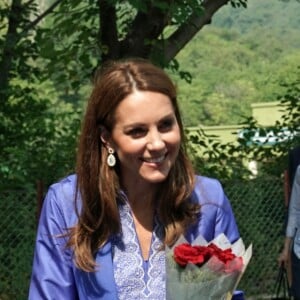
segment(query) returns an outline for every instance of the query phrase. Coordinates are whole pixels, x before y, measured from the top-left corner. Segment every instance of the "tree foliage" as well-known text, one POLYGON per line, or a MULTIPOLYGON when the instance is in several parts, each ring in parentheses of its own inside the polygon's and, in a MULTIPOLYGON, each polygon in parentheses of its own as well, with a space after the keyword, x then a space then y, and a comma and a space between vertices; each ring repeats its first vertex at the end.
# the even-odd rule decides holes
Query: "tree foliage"
MULTIPOLYGON (((194 80, 195 94, 203 88, 211 88, 210 82, 197 81, 198 73, 194 74, 188 69, 182 70, 182 63, 178 59, 178 54, 207 24, 211 24, 213 16, 223 7, 233 6, 239 15, 247 5, 247 0, 160 0, 130 1, 104 0, 68 0, 44 1, 47 7, 41 11, 39 0, 12 0, 0 3, 0 116, 2 121, 0 125, 0 143, 1 159, 0 170, 1 186, 14 185, 23 186, 28 183, 32 184, 37 179, 42 179, 47 183, 62 175, 68 170, 72 171, 83 102, 90 90, 89 79, 97 66, 108 59, 136 56, 147 58, 164 67, 187 82, 194 80)), ((207 99, 207 94, 192 98, 193 103, 202 107, 203 120, 210 115, 216 114, 218 108, 214 104, 214 99, 232 106, 231 98, 247 100, 257 82, 243 78, 236 82, 229 76, 228 80, 223 82, 224 75, 218 74, 219 84, 212 89, 212 100, 203 105, 203 99, 207 99)), ((256 55, 241 45, 232 54, 233 60, 225 59, 220 50, 216 58, 225 70, 229 66, 238 69, 240 60, 252 63, 251 58, 256 55)), ((218 40, 218 33, 212 32, 207 40, 202 40, 200 48, 208 52, 225 46, 235 39, 233 34, 228 31, 219 31, 228 39, 218 40)), ((198 56, 201 61, 209 63, 204 53, 194 49, 188 61, 193 62, 198 56)), ((189 110, 194 113, 200 110, 191 105, 189 110)), ((239 107, 235 104, 231 108, 238 111, 239 107)), ((219 72, 207 74, 212 78, 219 72)), ((217 143, 211 149, 218 149, 217 143)), ((249 45, 253 50, 256 45, 249 45)), ((221 117, 218 122, 224 122, 221 117)), ((232 53, 228 49, 228 56, 232 53)))
POLYGON ((284 113, 281 119, 277 121, 274 125, 267 128, 259 125, 253 117, 246 118, 242 124, 242 129, 245 133, 242 138, 238 138, 236 142, 228 143, 223 143, 216 136, 208 135, 200 128, 196 134, 187 132, 190 142, 190 151, 193 158, 194 164, 198 172, 224 180, 233 179, 244 179, 248 180, 257 176, 263 177, 268 176, 280 178, 288 165, 288 150, 300 145, 300 66, 297 70, 298 77, 294 81, 282 84, 285 91, 277 97, 284 113), (258 166, 258 174, 253 174, 249 168, 249 162, 255 162, 258 166), (259 131, 260 136, 265 136, 264 142, 256 141, 255 136, 259 131), (272 137, 267 136, 269 132, 272 132, 272 137))
MULTIPOLYGON (((226 0, 202 1, 201 0, 177 1, 162 0, 130 1, 101 0, 97 1, 61 0, 52 1, 44 11, 40 11, 39 1, 12 0, 0 4, 0 17, 1 21, 0 36, 0 113, 1 117, 0 140, 1 157, 0 174, 2 185, 22 185, 40 179, 47 181, 50 174, 61 174, 59 170, 72 169, 77 135, 82 107, 82 91, 88 90, 88 80, 93 70, 104 60, 132 56, 148 58, 154 62, 165 66, 171 62, 175 56, 211 18, 216 11, 230 1, 226 0)), ((231 0, 232 4, 245 5, 245 0, 231 0)))
POLYGON ((213 15, 223 6, 229 3, 237 5, 246 4, 245 0, 216 0, 212 1, 202 0, 176 1, 165 0, 127 1, 106 0, 96 1, 80 1, 66 0, 61 3, 51 18, 47 19, 43 27, 39 31, 39 44, 44 45, 40 54, 48 60, 47 68, 50 76, 55 73, 58 78, 57 83, 69 82, 74 90, 85 78, 90 76, 93 69, 106 60, 127 57, 141 57, 146 58, 164 67, 168 66, 175 69, 176 62, 174 62, 176 56, 185 46, 205 25, 210 23, 213 15))
POLYGON ((62 170, 65 171, 73 165, 76 136, 78 129, 79 111, 74 105, 59 101, 58 95, 53 84, 43 76, 45 64, 41 63, 39 48, 36 37, 36 29, 33 25, 37 23, 31 19, 39 13, 36 1, 27 1, 13 0, 10 6, 0 5, 0 15, 4 25, 1 29, 0 44, 0 67, 1 71, 0 82, 0 115, 1 119, 0 128, 0 142, 1 160, 0 169, 1 187, 26 187, 31 188, 37 180, 41 179, 46 181, 50 174, 55 172, 62 177, 62 170), (57 164, 59 160, 63 165, 57 164))

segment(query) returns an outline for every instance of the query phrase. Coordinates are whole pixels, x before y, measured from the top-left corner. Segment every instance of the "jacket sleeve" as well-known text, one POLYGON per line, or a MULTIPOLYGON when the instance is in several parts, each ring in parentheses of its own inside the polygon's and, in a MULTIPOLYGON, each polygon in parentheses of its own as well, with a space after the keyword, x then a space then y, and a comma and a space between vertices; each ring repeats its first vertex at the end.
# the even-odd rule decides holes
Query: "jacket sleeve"
POLYGON ((66 238, 60 235, 65 234, 68 227, 62 206, 63 201, 63 193, 57 191, 57 188, 50 188, 45 198, 39 221, 36 240, 31 279, 29 291, 29 300, 34 300, 38 299, 42 300, 59 299, 71 300, 78 299, 76 287, 73 276, 72 259, 71 251, 65 248, 66 238))
POLYGON ((288 222, 286 230, 286 236, 289 237, 294 237, 296 230, 299 229, 300 217, 300 165, 299 165, 296 171, 293 183, 290 201, 289 207, 288 218, 288 222))

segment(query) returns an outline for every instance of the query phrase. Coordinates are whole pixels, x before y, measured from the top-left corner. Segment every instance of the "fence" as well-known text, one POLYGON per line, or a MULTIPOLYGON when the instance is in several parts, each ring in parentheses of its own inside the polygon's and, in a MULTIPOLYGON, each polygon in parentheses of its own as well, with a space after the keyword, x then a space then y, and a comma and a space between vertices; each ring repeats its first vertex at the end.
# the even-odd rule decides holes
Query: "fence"
POLYGON ((27 299, 28 284, 30 276, 33 250, 36 228, 36 197, 34 192, 14 191, 6 191, 0 193, 0 274, 0 300, 18 300, 27 299))
POLYGON ((276 179, 260 180, 249 181, 245 183, 233 182, 227 183, 224 187, 226 192, 230 199, 237 221, 240 232, 246 246, 253 243, 253 255, 248 267, 239 285, 239 289, 245 290, 247 300, 252 299, 270 299, 271 294, 274 293, 274 286, 278 268, 277 259, 283 245, 285 212, 283 181, 276 179))
MULTIPOLYGON (((247 299, 266 299, 271 295, 277 271, 277 264, 276 260, 283 242, 283 229, 285 209, 284 204, 283 182, 273 179, 255 180, 247 182, 229 182, 224 184, 225 190, 231 201, 232 205, 243 240, 246 245, 253 244, 253 256, 245 274, 240 283, 238 288, 245 291, 247 299)), ((33 250, 36 228, 36 216, 37 204, 35 192, 13 191, 0 192, 0 300, 20 300, 27 299, 28 285, 30 276, 33 250)))

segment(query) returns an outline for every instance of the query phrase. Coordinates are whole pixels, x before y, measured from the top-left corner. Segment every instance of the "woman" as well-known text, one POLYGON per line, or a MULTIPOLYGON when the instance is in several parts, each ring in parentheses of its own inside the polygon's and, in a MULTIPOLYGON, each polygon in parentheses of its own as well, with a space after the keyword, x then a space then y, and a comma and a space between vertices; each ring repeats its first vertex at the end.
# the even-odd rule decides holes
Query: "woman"
POLYGON ((224 232, 232 243, 240 238, 231 207, 218 180, 193 175, 194 171, 186 154, 183 127, 177 103, 175 86, 163 70, 144 60, 135 59, 126 61, 113 62, 104 66, 96 77, 84 120, 79 146, 76 173, 51 186, 47 194, 40 217, 29 296, 30 300, 41 299, 144 299, 160 300, 165 299, 165 260, 164 245, 172 245, 182 233, 191 242, 200 234, 209 240, 224 232))
POLYGON ((283 249, 278 259, 280 264, 287 265, 291 256, 291 269, 292 273, 291 292, 294 300, 300 300, 300 165, 298 165, 295 174, 293 181, 292 189, 289 206, 288 215, 288 219, 283 249))

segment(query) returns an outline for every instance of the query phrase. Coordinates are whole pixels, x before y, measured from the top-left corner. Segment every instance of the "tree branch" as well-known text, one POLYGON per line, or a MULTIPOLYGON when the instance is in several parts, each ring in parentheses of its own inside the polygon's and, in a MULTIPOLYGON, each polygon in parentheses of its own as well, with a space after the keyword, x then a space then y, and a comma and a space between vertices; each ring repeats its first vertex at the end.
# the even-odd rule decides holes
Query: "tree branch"
POLYGON ((203 15, 192 14, 187 23, 186 23, 181 26, 166 40, 162 40, 158 43, 156 45, 152 52, 151 56, 155 57, 159 53, 164 53, 164 63, 166 64, 170 62, 184 47, 199 31, 203 27, 211 22, 212 17, 216 11, 220 9, 224 5, 228 4, 229 0, 215 0, 217 1, 206 0, 203 4, 203 15))
POLYGON ((36 1, 34 0, 29 0, 28 2, 24 4, 25 7, 29 6, 36 1))
POLYGON ((50 7, 39 16, 33 21, 22 31, 21 36, 24 35, 24 34, 35 26, 44 18, 55 9, 55 7, 59 5, 63 0, 56 0, 50 7))

